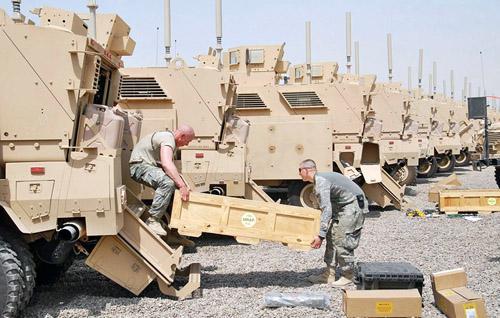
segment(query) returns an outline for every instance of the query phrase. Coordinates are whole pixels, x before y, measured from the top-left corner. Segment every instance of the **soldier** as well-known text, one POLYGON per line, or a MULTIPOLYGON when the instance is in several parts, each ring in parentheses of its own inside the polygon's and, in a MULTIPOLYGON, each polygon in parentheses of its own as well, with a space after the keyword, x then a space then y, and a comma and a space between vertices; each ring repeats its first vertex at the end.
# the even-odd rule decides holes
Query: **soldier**
POLYGON ((311 247, 316 249, 320 248, 324 239, 326 238, 326 248, 324 258, 327 268, 319 275, 308 276, 308 280, 313 283, 331 283, 335 287, 344 287, 352 282, 354 262, 354 250, 358 247, 364 220, 364 214, 368 212, 368 204, 362 189, 356 184, 344 175, 335 172, 319 173, 313 160, 307 159, 300 163, 299 173, 303 181, 314 182, 314 190, 322 212, 319 235, 315 237, 311 243, 311 247), (334 280, 337 266, 339 268, 341 276, 338 280, 334 280))
MULTIPOLYGON (((188 145, 193 140, 195 135, 192 126, 183 125, 173 131, 159 131, 145 136, 134 146, 129 163, 130 165, 130 174, 133 180, 155 189, 154 197, 149 211, 150 217, 146 220, 146 224, 157 234, 161 236, 167 236, 167 233, 163 227, 161 219, 166 213, 166 209, 170 203, 172 195, 177 187, 180 191, 183 201, 188 201, 190 191, 177 170, 173 161, 176 148, 188 145)), ((171 231, 173 239, 177 239, 178 243, 184 245, 195 245, 192 241, 186 239, 180 236, 177 232, 171 231)))

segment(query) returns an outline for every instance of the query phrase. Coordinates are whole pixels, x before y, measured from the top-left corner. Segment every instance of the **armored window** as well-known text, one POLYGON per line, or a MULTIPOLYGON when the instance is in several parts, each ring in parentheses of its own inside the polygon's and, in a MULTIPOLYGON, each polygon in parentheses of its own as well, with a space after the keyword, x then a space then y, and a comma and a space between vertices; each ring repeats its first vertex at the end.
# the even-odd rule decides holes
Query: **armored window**
POLYGON ((260 97, 257 93, 241 93, 236 95, 236 107, 239 108, 266 108, 266 106, 260 97))
POLYGON ((230 65, 234 65, 239 64, 239 51, 230 51, 229 54, 229 63, 230 65))
POLYGON ((262 49, 249 49, 247 52, 247 64, 260 64, 264 63, 264 50, 262 49))
POLYGON ((298 79, 302 78, 303 76, 303 68, 301 67, 296 67, 295 70, 295 78, 298 79))
POLYGON ((311 76, 314 77, 322 77, 323 75, 323 66, 321 65, 312 65, 311 68, 311 76))
POLYGON ((291 108, 299 108, 320 107, 324 107, 324 104, 316 93, 312 91, 308 91, 306 92, 282 92, 280 93, 285 100, 291 108))
POLYGON ((122 77, 120 84, 120 89, 119 94, 121 99, 166 99, 167 97, 166 93, 163 90, 154 77, 122 77))

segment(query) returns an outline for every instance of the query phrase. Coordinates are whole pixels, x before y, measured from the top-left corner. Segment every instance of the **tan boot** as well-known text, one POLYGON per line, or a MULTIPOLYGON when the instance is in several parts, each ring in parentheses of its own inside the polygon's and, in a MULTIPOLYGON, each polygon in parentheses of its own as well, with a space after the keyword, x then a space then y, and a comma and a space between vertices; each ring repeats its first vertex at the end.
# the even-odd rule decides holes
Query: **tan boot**
POLYGON ((331 283, 335 281, 335 269, 332 267, 326 267, 323 272, 318 275, 312 275, 307 277, 308 281, 314 284, 324 284, 331 283))
POLYGON ((341 276, 340 278, 332 283, 332 286, 337 288, 341 288, 346 286, 352 283, 352 280, 344 276, 341 276))
POLYGON ((187 247, 194 247, 195 243, 194 242, 179 234, 177 230, 170 230, 169 232, 166 240, 167 244, 172 245, 181 245, 187 247))
POLYGON ((148 227, 155 233, 160 236, 167 236, 167 233, 162 226, 162 225, 159 220, 155 218, 150 216, 145 222, 148 227))

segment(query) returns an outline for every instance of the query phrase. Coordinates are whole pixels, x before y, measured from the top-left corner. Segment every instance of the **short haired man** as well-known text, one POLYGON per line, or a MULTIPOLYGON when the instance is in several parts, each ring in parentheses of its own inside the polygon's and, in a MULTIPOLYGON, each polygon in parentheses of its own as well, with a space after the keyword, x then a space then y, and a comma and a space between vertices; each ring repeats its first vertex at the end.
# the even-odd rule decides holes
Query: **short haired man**
POLYGON ((320 233, 311 241, 311 248, 320 248, 324 239, 326 238, 326 248, 324 258, 327 268, 319 275, 308 276, 308 280, 313 283, 331 283, 335 287, 344 287, 352 282, 354 262, 354 250, 358 247, 364 220, 364 215, 368 210, 368 204, 362 189, 355 183, 347 177, 339 173, 334 172, 318 173, 314 160, 308 159, 301 162, 299 169, 299 173, 303 181, 314 182, 314 189, 321 211, 320 233), (337 266, 340 270, 341 277, 335 281, 335 275, 337 266))
POLYGON ((167 231, 162 227, 161 218, 166 214, 166 210, 171 200, 172 195, 177 187, 180 191, 183 201, 189 200, 189 189, 180 175, 174 163, 174 155, 177 147, 187 146, 194 138, 195 134, 193 128, 187 125, 183 125, 173 131, 158 131, 145 136, 134 146, 129 163, 131 179, 155 189, 155 193, 149 211, 150 217, 146 220, 146 224, 157 234, 161 236, 167 236, 167 231))

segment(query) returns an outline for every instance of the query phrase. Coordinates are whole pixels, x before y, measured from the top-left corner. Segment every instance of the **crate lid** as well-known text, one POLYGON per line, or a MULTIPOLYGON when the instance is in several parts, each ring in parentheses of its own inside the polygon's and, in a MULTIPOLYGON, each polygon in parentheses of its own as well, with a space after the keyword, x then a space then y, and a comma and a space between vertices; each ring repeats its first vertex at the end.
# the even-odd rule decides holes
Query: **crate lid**
POLYGON ((358 280, 370 281, 374 280, 393 281, 408 281, 423 282, 424 280, 423 274, 417 268, 411 264, 406 262, 361 262, 357 264, 356 273, 358 280))

